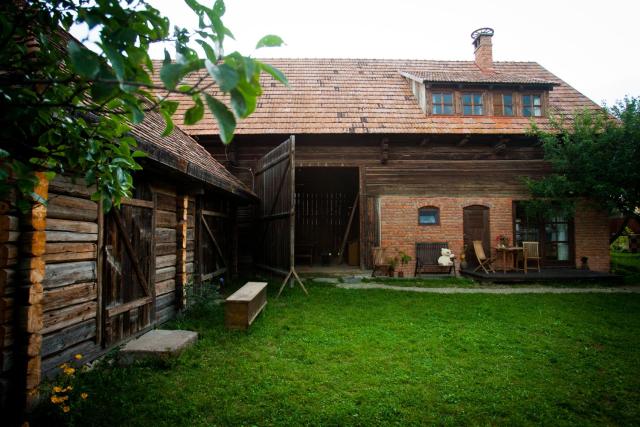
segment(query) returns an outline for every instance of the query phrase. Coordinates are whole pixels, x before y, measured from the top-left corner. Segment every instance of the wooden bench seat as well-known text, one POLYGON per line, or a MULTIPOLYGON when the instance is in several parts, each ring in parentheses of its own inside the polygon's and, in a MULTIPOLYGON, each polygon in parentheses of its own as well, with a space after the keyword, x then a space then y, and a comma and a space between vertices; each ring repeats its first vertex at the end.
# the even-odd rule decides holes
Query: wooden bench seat
POLYGON ((228 329, 247 329, 267 304, 266 290, 267 286, 267 282, 248 282, 226 299, 225 310, 225 324, 228 329))

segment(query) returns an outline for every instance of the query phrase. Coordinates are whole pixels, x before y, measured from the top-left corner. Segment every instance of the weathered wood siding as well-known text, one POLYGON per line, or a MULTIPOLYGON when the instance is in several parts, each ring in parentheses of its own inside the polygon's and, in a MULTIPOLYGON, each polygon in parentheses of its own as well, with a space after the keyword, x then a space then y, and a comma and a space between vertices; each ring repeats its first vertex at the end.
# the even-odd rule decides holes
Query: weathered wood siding
POLYGON ((11 209, 11 200, 0 202, 0 396, 5 396, 7 391, 9 374, 15 359, 15 334, 15 300, 17 281, 18 255, 18 243, 20 236, 20 226, 17 212, 11 209))
POLYGON ((96 341, 97 318, 98 314, 97 283, 98 204, 90 200, 91 189, 86 187, 81 179, 75 182, 65 176, 58 176, 49 184, 49 202, 47 208, 46 235, 46 250, 43 256, 46 263, 43 285, 44 290, 43 309, 42 372, 49 372, 61 363, 70 360, 74 354, 80 353, 89 358, 101 352, 101 347, 96 341))

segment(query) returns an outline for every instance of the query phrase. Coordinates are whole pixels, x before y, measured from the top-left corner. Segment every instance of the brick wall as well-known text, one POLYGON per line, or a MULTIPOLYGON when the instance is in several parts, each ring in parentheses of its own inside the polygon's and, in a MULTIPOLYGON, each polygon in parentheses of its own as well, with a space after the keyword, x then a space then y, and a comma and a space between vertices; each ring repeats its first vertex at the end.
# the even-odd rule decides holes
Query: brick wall
POLYGON ((581 264, 581 258, 585 256, 589 258, 588 263, 591 270, 598 271, 608 272, 610 268, 609 241, 609 222, 607 214, 604 212, 596 210, 589 206, 583 204, 576 209, 576 213, 574 221, 575 235, 575 252, 576 264, 579 268, 581 264))
POLYGON ((482 205, 490 208, 490 237, 492 245, 494 237, 501 234, 509 236, 512 240, 513 231, 512 218, 512 198, 463 198, 392 196, 384 196, 380 198, 381 208, 381 237, 381 247, 390 248, 389 252, 404 251, 412 257, 411 262, 402 268, 405 276, 413 276, 415 269, 415 242, 448 242, 450 248, 459 260, 463 247, 463 208, 472 205, 482 205), (430 226, 418 225, 418 209, 423 206, 434 206, 440 208, 440 225, 430 226))
MULTIPOLYGON (((457 264, 463 248, 463 208, 472 205, 482 205, 490 208, 490 244, 495 247, 495 238, 499 235, 507 235, 513 243, 512 203, 513 199, 509 197, 480 198, 462 197, 451 198, 440 197, 380 196, 380 245, 387 249, 391 256, 403 250, 413 258, 407 266, 398 265, 397 269, 401 269, 406 277, 413 276, 415 269, 415 242, 448 242, 451 249, 457 257, 457 264), (418 209, 423 206, 434 206, 440 208, 440 224, 432 226, 418 225, 418 209)), ((592 270, 609 271, 608 240, 608 221, 606 215, 584 208, 580 208, 575 219, 576 245, 576 263, 580 266, 580 257, 589 256, 589 264, 592 270)), ((497 266, 501 265, 498 260, 497 266)))

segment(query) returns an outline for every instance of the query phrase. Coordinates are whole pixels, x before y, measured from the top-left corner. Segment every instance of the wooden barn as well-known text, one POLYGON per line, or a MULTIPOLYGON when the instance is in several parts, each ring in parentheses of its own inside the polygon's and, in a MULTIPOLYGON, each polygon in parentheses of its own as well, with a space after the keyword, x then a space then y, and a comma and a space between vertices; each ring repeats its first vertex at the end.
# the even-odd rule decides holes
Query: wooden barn
POLYGON ((3 405, 18 403, 40 384, 42 377, 80 353, 87 361, 171 318, 184 303, 185 287, 193 283, 209 282, 225 274, 235 274, 237 266, 237 239, 236 216, 238 209, 257 200, 255 194, 222 167, 208 152, 178 128, 169 137, 160 137, 165 125, 161 116, 149 113, 143 123, 134 127, 132 133, 148 156, 142 159, 144 170, 134 176, 135 191, 131 199, 124 200, 120 208, 106 213, 89 197, 93 189, 60 175, 48 183, 43 177, 37 191, 48 200, 48 205, 34 207, 31 213, 23 215, 11 210, 5 202, 0 217, 0 362, 3 405))
MULTIPOLYGON (((487 253, 494 252, 495 240, 501 235, 518 244, 527 239, 539 242, 543 268, 576 268, 586 256, 591 270, 609 271, 607 216, 596 208, 579 209, 575 217, 527 218, 520 202, 530 197, 522 178, 541 176, 549 171, 539 141, 528 134, 533 122, 546 129, 551 114, 568 114, 582 108, 599 109, 595 103, 535 62, 493 62, 492 30, 473 32, 474 61, 342 59, 269 59, 270 63, 282 70, 291 82, 288 89, 265 78, 264 93, 253 116, 239 124, 233 144, 225 147, 219 142, 215 120, 210 116, 186 130, 243 182, 262 196, 261 208, 253 214, 260 231, 253 247, 242 248, 242 257, 284 272, 294 265, 348 262, 364 269, 372 267, 372 247, 384 247, 390 255, 406 252, 413 260, 399 267, 407 277, 415 273, 416 243, 445 243, 458 255, 465 250, 470 263, 476 259, 470 242, 480 239, 487 253)), ((189 108, 187 99, 179 108, 189 108)))

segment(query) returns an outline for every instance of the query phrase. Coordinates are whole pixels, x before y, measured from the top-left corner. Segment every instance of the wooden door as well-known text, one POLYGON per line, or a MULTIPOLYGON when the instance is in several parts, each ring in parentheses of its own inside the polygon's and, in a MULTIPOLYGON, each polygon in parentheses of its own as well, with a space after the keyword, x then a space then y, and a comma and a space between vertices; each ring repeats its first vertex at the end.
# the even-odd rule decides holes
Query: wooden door
POLYGON ((106 215, 104 223, 103 278, 102 310, 104 333, 103 339, 106 346, 111 346, 139 333, 152 328, 155 322, 155 290, 152 285, 155 271, 155 237, 154 198, 149 191, 149 200, 141 199, 129 199, 124 201, 119 209, 114 208, 106 215))
POLYGON ((463 208, 463 223, 464 243, 467 247, 466 254, 467 263, 471 266, 476 266, 478 263, 473 247, 473 241, 478 240, 483 241, 483 247, 487 256, 490 256, 491 252, 490 227, 489 207, 478 205, 473 205, 463 208))
POLYGON ((286 274, 294 267, 295 247, 295 137, 291 136, 288 140, 269 152, 257 162, 257 169, 255 173, 255 190, 260 199, 257 217, 259 223, 257 235, 255 237, 257 266, 279 273, 286 274))

